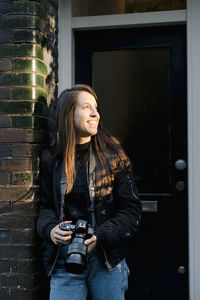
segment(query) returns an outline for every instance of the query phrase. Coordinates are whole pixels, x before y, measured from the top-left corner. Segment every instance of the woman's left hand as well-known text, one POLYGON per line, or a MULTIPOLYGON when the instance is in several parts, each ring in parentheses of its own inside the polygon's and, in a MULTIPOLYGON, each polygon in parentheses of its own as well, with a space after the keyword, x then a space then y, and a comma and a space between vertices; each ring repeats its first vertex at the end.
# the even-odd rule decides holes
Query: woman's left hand
POLYGON ((87 246, 88 246, 87 251, 89 254, 96 246, 97 237, 94 235, 89 239, 85 240, 84 244, 87 246))

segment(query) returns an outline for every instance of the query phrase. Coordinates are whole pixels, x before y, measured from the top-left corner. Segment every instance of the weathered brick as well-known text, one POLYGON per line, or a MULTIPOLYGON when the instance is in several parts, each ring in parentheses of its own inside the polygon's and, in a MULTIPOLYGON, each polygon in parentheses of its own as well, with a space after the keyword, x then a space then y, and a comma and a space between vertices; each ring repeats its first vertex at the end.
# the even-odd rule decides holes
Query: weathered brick
POLYGON ((10 59, 0 59, 0 72, 7 71, 11 71, 12 70, 12 66, 11 61, 10 59))
MULTIPOLYGON (((55 110, 57 91, 56 85, 57 77, 57 57, 57 12, 58 0, 8 1, 0 0, 0 15, 4 10, 6 14, 0 21, 0 27, 4 29, 0 31, 0 70, 8 73, 1 74, 1 82, 6 87, 0 87, 0 108, 0 128, 0 141, 6 144, 0 150, 3 158, 0 162, 4 169, 6 165, 5 158, 12 156, 20 158, 27 157, 31 158, 40 155, 42 144, 49 143, 49 131, 40 129, 49 129, 48 123, 55 110), (32 72, 45 78, 50 70, 51 74, 41 87, 38 81, 33 87, 32 72), (22 100, 27 100, 31 105, 22 104, 22 100), (40 103, 38 107, 33 101, 40 103), (17 106, 13 106, 13 102, 17 102, 17 106), (11 71, 17 74, 7 74, 11 71), (48 20, 46 25, 44 21, 48 20)), ((32 170, 32 166, 26 165, 29 170, 13 171, 13 165, 6 164, 11 170, 0 169, 0 184, 7 185, 0 190, 0 202, 1 222, 4 232, 9 232, 10 240, 5 236, 0 236, 1 243, 0 256, 9 257, 0 260, 0 271, 10 276, 0 276, 0 299, 7 300, 27 300, 44 299, 43 295, 38 293, 39 280, 34 279, 32 275, 38 271, 41 267, 36 259, 38 255, 34 247, 19 247, 25 244, 36 245, 35 231, 38 195, 35 189, 31 195, 24 193, 37 184, 38 176, 38 164, 36 173, 32 170), (26 200, 14 201, 24 196, 26 200), (4 247, 9 241, 9 248, 4 247), (21 186, 31 186, 25 189, 21 186), (25 228, 30 229, 26 232, 25 228)), ((19 161, 16 168, 21 168, 19 161)), ((43 286, 45 282, 40 280, 43 286)))
MULTIPOLYGON (((10 273, 10 261, 7 259, 0 259, 0 267, 1 273, 10 273)), ((1 298, 1 297, 0 295, 0 299, 3 299, 5 298, 1 298)))
POLYGON ((14 201, 13 200, 12 209, 13 214, 24 214, 32 216, 37 216, 38 212, 38 202, 34 201, 34 199, 32 199, 28 200, 14 201))
POLYGON ((22 159, 18 158, 14 158, 10 159, 2 158, 1 163, 1 170, 4 171, 24 171, 37 170, 39 167, 39 160, 36 158, 24 158, 22 159))
POLYGON ((9 287, 13 289, 22 289, 26 288, 27 289, 32 288, 35 286, 37 278, 35 275, 25 274, 2 274, 1 277, 1 281, 2 287, 8 288, 9 287))
POLYGON ((14 259, 10 260, 10 266, 12 270, 12 273, 18 273, 18 274, 22 273, 26 274, 25 273, 29 274, 37 272, 39 268, 38 260, 34 259, 24 259, 16 260, 18 259, 14 259))
POLYGON ((22 173, 18 172, 12 173, 12 184, 21 185, 29 185, 33 184, 33 173, 28 171, 29 172, 24 172, 22 173))
POLYGON ((42 3, 43 1, 43 5, 47 10, 50 15, 52 15, 56 16, 58 12, 57 7, 58 9, 58 1, 56 0, 43 0, 42 3))
POLYGON ((22 259, 29 259, 33 257, 34 257, 34 253, 35 249, 33 246, 15 245, 14 244, 12 248, 11 245, 4 246, 6 245, 1 245, 0 248, 0 256, 1 260, 3 258, 7 259, 11 258, 22 259))
POLYGON ((4 300, 32 300, 41 299, 46 300, 49 298, 45 298, 40 295, 39 296, 38 288, 36 286, 32 289, 24 289, 10 290, 9 298, 7 299, 1 298, 4 300))
POLYGON ((13 96, 13 99, 20 100, 27 99, 31 99, 41 101, 42 103, 46 103, 47 96, 47 92, 45 92, 45 91, 35 87, 15 87, 17 88, 13 88, 12 92, 13 96), (40 100, 42 97, 43 101, 40 100))
POLYGON ((20 229, 24 230, 26 228, 32 228, 34 231, 36 227, 36 217, 34 216, 19 215, 5 214, 3 215, 1 215, 1 228, 14 229, 20 229))
POLYGON ((3 29, 29 28, 33 28, 34 29, 39 30, 42 32, 46 32, 44 31, 45 27, 45 23, 39 17, 35 16, 24 16, 26 15, 19 16, 16 15, 12 16, 7 16, 2 19, 0 19, 0 28, 3 29))
POLYGON ((15 44, 11 45, 4 45, 0 46, 0 56, 3 57, 26 57, 28 56, 40 58, 42 61, 43 57, 43 50, 40 46, 33 44, 18 44, 20 45, 15 44))
POLYGON ((0 230, 0 243, 9 243, 10 239, 10 232, 7 230, 0 230))
POLYGON ((5 114, 19 114, 21 115, 26 114, 43 115, 44 110, 44 106, 42 103, 38 103, 27 101, 22 101, 18 102, 14 101, 1 101, 0 104, 0 114, 4 115, 5 114))
POLYGON ((50 2, 54 7, 54 8, 58 8, 58 1, 56 0, 50 0, 46 2, 50 2))
POLYGON ((31 230, 32 229, 29 229, 25 230, 10 230, 9 235, 10 233, 10 239, 11 243, 16 244, 26 244, 33 245, 35 241, 36 237, 35 239, 36 234, 35 231, 31 230))
POLYGON ((16 143, 14 142, 21 143, 38 143, 42 142, 47 144, 49 142, 48 137, 49 136, 45 134, 47 133, 40 130, 21 129, 0 129, 0 141, 3 142, 11 142, 16 143))
POLYGON ((12 4, 11 0, 9 0, 5 1, 1 0, 0 5, 0 14, 5 14, 9 13, 12 9, 12 4))
POLYGON ((0 44, 2 44, 10 42, 11 40, 12 34, 11 36, 11 31, 5 30, 0 30, 0 44))
POLYGON ((42 146, 38 144, 30 144, 16 143, 12 145, 12 155, 15 156, 39 156, 41 153, 42 146))
POLYGON ((10 300, 10 289, 1 289, 0 292, 0 299, 6 300, 10 300))
POLYGON ((12 145, 10 144, 4 144, 0 143, 0 157, 6 157, 11 156, 12 152, 12 145))
POLYGON ((11 97, 11 89, 9 88, 0 87, 0 99, 10 99, 11 97))
MULTIPOLYGON (((28 199, 30 199, 33 194, 34 190, 34 188, 30 188, 14 187, 0 187, 0 200, 7 200, 19 201, 23 199, 23 200, 28 199)), ((1 201, 0 202, 1 204, 1 201)))
POLYGON ((10 180, 12 185, 38 185, 39 179, 39 170, 36 172, 32 172, 34 171, 29 172, 25 172, 21 173, 20 172, 14 173, 12 171, 12 176, 9 177, 9 181, 10 180))
POLYGON ((25 128, 42 129, 48 129, 49 127, 48 123, 48 119, 46 118, 35 116, 13 116, 12 119, 12 128, 25 128))
POLYGON ((41 75, 37 74, 29 73, 22 73, 18 74, 12 73, 14 74, 6 74, 0 75, 0 83, 2 86, 19 85, 30 85, 43 87, 44 85, 44 79, 41 75))
POLYGON ((0 115, 0 128, 10 128, 12 126, 11 117, 10 116, 0 115))
POLYGON ((11 182, 11 173, 10 173, 6 171, 0 171, 0 185, 4 185, 12 183, 11 182))
POLYGON ((0 211, 1 215, 4 214, 10 213, 11 211, 11 201, 0 201, 0 211))
POLYGON ((13 59, 12 62, 13 67, 13 71, 32 71, 40 73, 44 75, 47 75, 47 66, 42 62, 36 59, 13 59))
POLYGON ((13 38, 15 42, 21 42, 19 43, 26 42, 30 42, 38 44, 42 46, 42 47, 46 47, 47 43, 47 38, 44 34, 37 30, 25 29, 16 29, 18 30, 14 30, 13 34, 13 38))
POLYGON ((13 4, 13 13, 16 14, 22 14, 27 15, 25 14, 36 15, 38 16, 45 21, 47 21, 47 13, 45 10, 39 3, 31 1, 30 2, 20 1, 14 1, 13 4))

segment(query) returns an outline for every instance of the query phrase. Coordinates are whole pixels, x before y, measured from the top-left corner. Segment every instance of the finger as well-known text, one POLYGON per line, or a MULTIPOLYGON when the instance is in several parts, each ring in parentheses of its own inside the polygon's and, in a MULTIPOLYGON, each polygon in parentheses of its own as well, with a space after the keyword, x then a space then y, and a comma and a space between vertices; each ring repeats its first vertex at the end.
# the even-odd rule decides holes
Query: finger
POLYGON ((59 224, 65 224, 63 223, 67 224, 71 224, 73 222, 71 221, 64 221, 59 224))
POLYGON ((85 240, 84 244, 86 245, 90 245, 91 243, 96 242, 97 239, 95 235, 94 235, 89 239, 85 240))
POLYGON ((60 229, 58 224, 57 226, 52 229, 52 233, 57 233, 57 234, 62 236, 71 235, 72 233, 72 231, 65 231, 60 229))
POLYGON ((60 239, 62 238, 56 237, 53 239, 54 243, 58 245, 61 244, 66 244, 71 238, 71 236, 67 236, 67 237, 60 239))
POLYGON ((58 235, 63 236, 71 235, 72 233, 72 231, 65 231, 59 229, 59 228, 55 231, 58 235))
POLYGON ((94 242, 88 246, 87 249, 87 253, 90 253, 96 246, 96 242, 94 242))
POLYGON ((71 239, 71 234, 65 235, 67 236, 62 236, 59 234, 55 232, 53 235, 53 237, 54 239, 63 241, 71 239))

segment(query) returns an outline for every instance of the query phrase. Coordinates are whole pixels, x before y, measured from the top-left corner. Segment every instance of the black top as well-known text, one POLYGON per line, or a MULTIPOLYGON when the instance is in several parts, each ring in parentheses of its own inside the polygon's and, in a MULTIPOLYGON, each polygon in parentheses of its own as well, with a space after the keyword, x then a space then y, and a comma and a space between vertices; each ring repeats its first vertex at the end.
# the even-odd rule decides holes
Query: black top
POLYGON ((86 167, 88 166, 89 154, 89 148, 90 142, 88 142, 84 144, 77 144, 76 147, 76 155, 75 159, 76 175, 75 183, 71 192, 65 196, 65 208, 64 212, 65 216, 65 220, 73 221, 74 222, 78 220, 76 219, 83 219, 88 221, 88 209, 90 200, 89 196, 86 167))

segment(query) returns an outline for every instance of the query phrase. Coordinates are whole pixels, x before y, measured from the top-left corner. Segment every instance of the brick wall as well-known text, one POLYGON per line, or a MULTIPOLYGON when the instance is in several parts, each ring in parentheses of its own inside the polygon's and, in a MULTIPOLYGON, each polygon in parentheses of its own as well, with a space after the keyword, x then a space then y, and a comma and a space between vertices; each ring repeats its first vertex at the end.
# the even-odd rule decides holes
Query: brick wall
POLYGON ((39 158, 42 147, 49 142, 49 134, 54 123, 52 117, 54 115, 57 91, 57 5, 57 0, 23 1, 0 0, 0 7, 0 299, 16 299, 40 299, 41 291, 41 275, 39 255, 35 227, 38 205, 38 174, 39 158))

